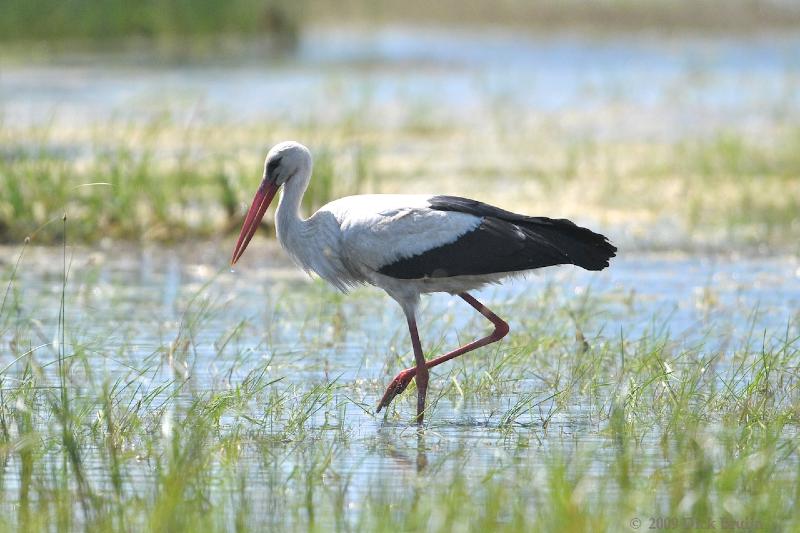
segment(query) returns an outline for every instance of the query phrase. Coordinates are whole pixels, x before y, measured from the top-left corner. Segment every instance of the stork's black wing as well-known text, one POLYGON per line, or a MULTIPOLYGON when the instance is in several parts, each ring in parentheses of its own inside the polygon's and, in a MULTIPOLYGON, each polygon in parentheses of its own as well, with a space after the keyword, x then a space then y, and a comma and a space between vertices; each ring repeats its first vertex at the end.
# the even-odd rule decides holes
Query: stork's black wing
POLYGON ((609 265, 609 259, 615 256, 616 248, 605 236, 579 226, 568 220, 526 216, 507 211, 478 201, 452 196, 435 196, 430 199, 430 209, 467 213, 481 218, 481 223, 473 230, 464 234, 454 241, 412 257, 404 258, 382 267, 379 273, 401 279, 416 279, 428 277, 444 277, 512 272, 563 264, 573 264, 588 270, 601 270, 609 265))

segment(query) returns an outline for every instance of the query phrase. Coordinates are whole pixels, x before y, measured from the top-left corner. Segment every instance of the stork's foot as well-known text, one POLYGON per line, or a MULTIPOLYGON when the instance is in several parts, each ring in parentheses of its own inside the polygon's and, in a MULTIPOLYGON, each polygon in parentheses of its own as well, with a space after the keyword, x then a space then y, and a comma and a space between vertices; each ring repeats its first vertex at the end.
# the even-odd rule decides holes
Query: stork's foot
POLYGON ((412 368, 401 371, 392 381, 388 387, 377 408, 377 412, 388 406, 395 397, 403 392, 407 387, 416 374, 416 368, 412 368))

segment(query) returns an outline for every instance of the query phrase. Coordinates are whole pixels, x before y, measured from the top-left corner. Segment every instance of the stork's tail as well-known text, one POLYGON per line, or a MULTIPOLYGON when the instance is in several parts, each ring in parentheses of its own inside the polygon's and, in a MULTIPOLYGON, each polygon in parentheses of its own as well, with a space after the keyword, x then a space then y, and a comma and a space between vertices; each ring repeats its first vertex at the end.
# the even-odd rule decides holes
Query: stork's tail
POLYGON ((515 224, 522 228, 528 238, 539 245, 545 245, 564 255, 567 260, 563 263, 576 265, 590 271, 599 271, 609 266, 609 260, 616 255, 617 248, 603 235, 577 225, 567 219, 552 219, 544 217, 525 217, 525 220, 514 220, 515 224))

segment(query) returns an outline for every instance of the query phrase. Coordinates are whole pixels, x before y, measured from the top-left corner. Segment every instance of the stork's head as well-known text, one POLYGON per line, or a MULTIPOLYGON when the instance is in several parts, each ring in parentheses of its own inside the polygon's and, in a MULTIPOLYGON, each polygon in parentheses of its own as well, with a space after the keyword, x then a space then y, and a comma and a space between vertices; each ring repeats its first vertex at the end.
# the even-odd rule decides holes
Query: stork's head
POLYGON ((265 160, 264 173, 263 178, 265 182, 269 181, 273 182, 279 186, 284 184, 295 176, 304 176, 310 173, 312 162, 312 158, 308 149, 303 145, 294 141, 286 141, 276 145, 269 151, 265 160))
POLYGON ((302 144, 292 141, 287 141, 275 145, 268 153, 265 161, 263 178, 245 218, 231 261, 231 265, 235 264, 244 252, 280 186, 300 181, 307 182, 311 174, 312 158, 308 149, 302 144))

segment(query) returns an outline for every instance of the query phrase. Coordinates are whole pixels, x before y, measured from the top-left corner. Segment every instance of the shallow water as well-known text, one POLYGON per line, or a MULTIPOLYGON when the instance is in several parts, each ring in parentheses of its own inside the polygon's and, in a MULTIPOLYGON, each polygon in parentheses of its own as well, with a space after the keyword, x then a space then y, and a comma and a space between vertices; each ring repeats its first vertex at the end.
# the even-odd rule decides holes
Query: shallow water
MULTIPOLYGON (((314 384, 341 383, 333 394, 342 401, 335 421, 319 413, 309 422, 316 442, 339 442, 342 426, 347 439, 332 459, 331 470, 349 478, 347 497, 356 505, 361 494, 376 486, 401 488, 418 469, 459 469, 478 478, 488 470, 520 461, 536 464, 546 459, 545 450, 608 446, 609 437, 601 431, 608 406, 591 400, 559 408, 551 398, 556 391, 534 376, 538 360, 545 364, 575 352, 570 348, 524 354, 533 373, 504 393, 440 397, 436 390, 458 377, 459 362, 433 372, 432 409, 425 434, 418 435, 409 420, 413 402, 399 403, 400 418, 376 416, 372 413, 385 385, 400 367, 413 361, 400 309, 377 289, 364 288, 342 298, 320 281, 310 281, 295 270, 272 242, 256 241, 234 272, 225 267, 229 243, 197 245, 176 250, 156 248, 68 248, 69 278, 66 294, 67 353, 78 344, 86 350, 94 378, 136 380, 144 394, 176 379, 184 384, 178 395, 188 401, 239 382, 252 371, 264 370, 270 378, 281 378, 280 387, 296 385, 298 395, 314 384), (509 427, 501 424, 504 414, 522 401, 522 410, 509 427), (193 349, 182 355, 178 345, 189 338, 193 349)), ((800 314, 800 260, 790 257, 744 258, 622 253, 604 273, 588 273, 566 266, 483 290, 475 295, 510 321, 510 338, 469 358, 495 357, 510 347, 523 322, 548 332, 575 329, 567 316, 554 314, 570 308, 579 316, 584 303, 591 299, 591 313, 575 320, 590 345, 620 337, 666 339, 677 347, 696 347, 702 353, 726 352, 744 345, 779 344, 786 334, 797 336, 800 314), (520 308, 536 317, 514 315, 520 308)), ((62 287, 62 250, 34 247, 26 251, 4 309, 2 344, 29 342, 46 376, 56 384, 55 346, 43 346, 57 340, 58 303, 62 287)), ((453 297, 439 294, 425 299, 421 316, 423 345, 446 347, 476 336, 487 329, 469 308, 453 297)), ((254 481, 269 475, 253 449, 242 464, 254 481)), ((301 447, 286 451, 279 468, 289 473, 297 461, 308 461, 301 447)), ((5 350, 0 357, 5 376, 12 379, 22 366, 5 350)), ((4 287, 17 251, 7 247, 3 252, 4 287)), ((79 392, 87 381, 79 364, 71 376, 71 385, 79 392)), ((13 488, 16 468, 11 460, 5 488, 13 488)), ((602 451, 592 469, 603 475, 602 451)), ((150 467, 143 462, 139 475, 146 479, 150 467)), ((642 462, 656 451, 642 449, 642 462)), ((255 502, 269 497, 255 493, 255 502)))
MULTIPOLYGON (((381 363, 382 353, 390 346, 407 353, 405 323, 398 306, 379 289, 365 287, 345 296, 297 270, 272 243, 262 242, 270 257, 265 267, 263 249, 254 251, 235 270, 225 267, 227 248, 214 244, 176 251, 159 248, 90 250, 81 247, 68 249, 68 319, 83 336, 103 335, 113 323, 116 335, 104 342, 119 340, 121 345, 136 344, 139 358, 174 335, 186 312, 208 305, 211 309, 197 340, 216 353, 211 345, 239 322, 247 323, 248 333, 235 340, 253 350, 265 349, 252 341, 268 331, 279 338, 271 343, 271 351, 302 355, 293 364, 318 367, 322 357, 335 357, 336 373, 349 380, 362 378, 381 363), (302 344, 328 338, 329 346, 309 359, 302 344), (364 355, 365 347, 379 349, 374 355, 364 355)), ((724 343, 738 341, 754 332, 781 332, 797 318, 800 302, 800 260, 792 256, 769 257, 713 256, 654 253, 640 253, 614 258, 613 267, 597 274, 570 267, 547 268, 523 278, 513 278, 475 293, 484 302, 499 302, 514 331, 514 305, 548 294, 547 305, 579 307, 588 296, 604 304, 604 317, 589 324, 600 328, 600 334, 613 337, 621 330, 632 337, 661 331, 686 344, 706 340, 708 350, 724 348, 724 343), (715 338, 707 339, 708 327, 715 327, 715 338)), ((15 286, 26 294, 14 312, 40 321, 43 331, 52 327, 57 319, 58 305, 48 305, 61 295, 61 249, 35 248, 24 251, 23 264, 37 265, 17 272, 15 286)), ((450 344, 458 339, 445 331, 463 329, 479 322, 457 298, 439 294, 424 296, 420 324, 450 344)), ((6 248, 5 261, 10 264, 14 248, 6 248)))
POLYGON ((304 34, 294 52, 277 54, 256 42, 221 58, 178 62, 147 53, 63 53, 39 64, 7 62, 0 70, 0 108, 9 126, 51 122, 68 126, 108 121, 150 120, 169 111, 180 122, 190 123, 200 118, 233 123, 267 121, 301 124, 339 123, 356 115, 367 123, 388 126, 418 119, 474 127, 507 110, 519 121, 558 115, 563 127, 598 136, 633 138, 695 135, 735 126, 752 132, 798 116, 800 109, 800 41, 795 36, 723 38, 628 36, 597 38, 576 35, 534 36, 507 32, 428 30, 399 27, 378 30, 317 28, 304 34))

